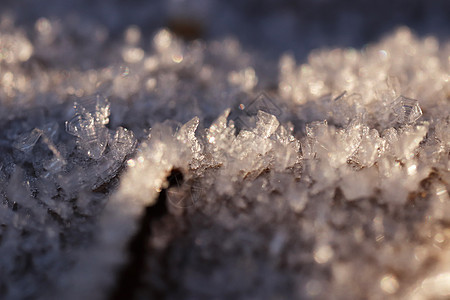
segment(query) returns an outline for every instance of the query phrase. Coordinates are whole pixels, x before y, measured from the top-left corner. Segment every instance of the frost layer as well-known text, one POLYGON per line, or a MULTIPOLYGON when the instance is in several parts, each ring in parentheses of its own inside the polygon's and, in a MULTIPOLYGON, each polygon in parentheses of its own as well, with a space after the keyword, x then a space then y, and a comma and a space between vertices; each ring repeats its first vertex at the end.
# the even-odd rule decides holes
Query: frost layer
POLYGON ((101 53, 106 46, 106 32, 94 24, 94 32, 76 32, 90 46, 66 57, 52 55, 51 49, 64 49, 74 43, 64 33, 75 29, 43 18, 36 23, 36 35, 29 39, 9 23, 1 24, 0 115, 1 119, 0 146, 4 149, 0 157, 0 258, 0 297, 10 299, 38 297, 104 298, 113 287, 119 268, 128 261, 126 248, 146 207, 153 205, 160 192, 165 189, 170 213, 153 227, 136 294, 143 298, 165 294, 168 298, 207 299, 217 297, 250 299, 277 298, 378 299, 388 297, 425 299, 449 294, 448 262, 450 164, 449 45, 441 45, 432 37, 417 39, 406 27, 360 52, 351 48, 312 51, 306 63, 298 65, 290 54, 280 58, 278 73, 257 71, 258 59, 242 51, 236 39, 185 43, 164 28, 153 35, 151 47, 145 45, 138 27, 129 27, 122 38, 98 61, 119 61, 117 65, 102 67, 87 61, 87 66, 64 72, 56 67, 84 60, 86 53, 101 53), (170 189, 166 178, 174 168, 183 173, 183 182, 170 189), (261 95, 274 80, 279 88, 261 95))

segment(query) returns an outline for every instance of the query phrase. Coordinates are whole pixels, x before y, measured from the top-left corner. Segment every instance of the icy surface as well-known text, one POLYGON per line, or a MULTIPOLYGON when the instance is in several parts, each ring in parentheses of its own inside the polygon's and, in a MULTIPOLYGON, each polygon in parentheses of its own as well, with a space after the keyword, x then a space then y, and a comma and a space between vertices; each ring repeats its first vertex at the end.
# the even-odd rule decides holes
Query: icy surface
MULTIPOLYGON (((289 53, 277 57, 278 69, 265 68, 265 58, 246 52, 235 37, 186 41, 165 27, 150 34, 135 24, 126 28, 118 38, 108 37, 108 29, 94 22, 81 25, 75 17, 67 22, 41 17, 29 28, 16 25, 13 18, 5 13, 0 24, 0 299, 104 299, 112 294, 121 268, 130 261, 129 242, 139 229, 141 217, 163 194, 170 212, 152 224, 151 234, 146 237, 143 262, 132 291, 135 299, 231 299, 425 299, 450 296, 450 158, 450 45, 432 36, 418 37, 405 26, 360 50, 352 48, 316 49, 302 62, 289 53), (170 186, 168 176, 175 170, 183 176, 170 186)), ((213 9, 199 1, 191 13, 170 3, 170 14, 201 19, 213 9)), ((265 27, 275 21, 265 20, 265 27)))

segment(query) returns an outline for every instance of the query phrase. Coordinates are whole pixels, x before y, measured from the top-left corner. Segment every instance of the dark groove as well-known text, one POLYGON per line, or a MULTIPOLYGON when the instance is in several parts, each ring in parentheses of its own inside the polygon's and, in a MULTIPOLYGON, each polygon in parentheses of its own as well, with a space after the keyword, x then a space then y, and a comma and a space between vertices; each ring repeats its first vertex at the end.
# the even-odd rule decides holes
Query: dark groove
MULTIPOLYGON (((132 299, 136 299, 136 293, 141 285, 142 276, 145 269, 145 260, 148 250, 148 242, 152 232, 152 222, 159 220, 168 214, 166 198, 167 194, 167 189, 163 189, 160 193, 156 202, 154 205, 146 207, 145 213, 140 222, 139 229, 133 238, 131 239, 128 247, 129 259, 128 263, 119 271, 117 282, 113 288, 108 299, 113 300, 132 299)), ((177 169, 173 169, 167 179, 169 183, 169 188, 183 181, 183 174, 177 169)), ((164 295, 156 295, 160 298, 164 298, 164 295)))

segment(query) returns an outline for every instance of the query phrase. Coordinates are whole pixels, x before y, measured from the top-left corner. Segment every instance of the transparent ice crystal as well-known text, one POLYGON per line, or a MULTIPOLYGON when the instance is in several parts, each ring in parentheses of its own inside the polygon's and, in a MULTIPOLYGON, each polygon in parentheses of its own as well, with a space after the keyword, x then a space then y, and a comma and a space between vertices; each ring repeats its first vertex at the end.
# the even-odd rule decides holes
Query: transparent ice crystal
POLYGON ((392 109, 394 116, 395 121, 401 124, 411 124, 418 120, 422 115, 422 111, 417 100, 407 98, 403 96, 399 96, 392 104, 392 109))
POLYGON ((108 130, 104 125, 109 124, 109 119, 110 109, 108 100, 100 95, 96 95, 88 98, 81 99, 75 103, 74 107, 76 112, 75 116, 70 120, 66 122, 66 131, 71 134, 77 137, 77 143, 81 150, 85 152, 90 157, 94 159, 100 159, 107 146, 109 137, 108 130))
POLYGON ((37 142, 41 135, 42 135, 42 131, 36 128, 31 131, 31 133, 25 133, 19 136, 13 145, 16 148, 24 152, 30 151, 37 142))

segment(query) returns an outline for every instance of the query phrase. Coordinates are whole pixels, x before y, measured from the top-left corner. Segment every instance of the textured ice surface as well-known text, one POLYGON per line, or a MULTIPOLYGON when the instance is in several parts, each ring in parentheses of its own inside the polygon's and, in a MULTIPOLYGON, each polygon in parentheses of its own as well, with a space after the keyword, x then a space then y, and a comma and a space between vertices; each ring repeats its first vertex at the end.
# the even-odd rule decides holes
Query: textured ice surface
MULTIPOLYGON (((431 36, 417 38, 406 26, 360 50, 352 48, 316 49, 303 62, 287 52, 278 59, 278 68, 273 69, 263 57, 245 51, 239 41, 232 37, 187 42, 165 27, 152 34, 134 25, 113 36, 98 22, 84 23, 72 16, 66 22, 43 17, 23 28, 6 14, 0 23, 0 299, 100 299, 108 297, 119 284, 120 268, 131 261, 128 245, 137 232, 150 224, 139 224, 146 209, 164 196, 170 213, 151 224, 151 234, 144 237, 142 262, 130 288, 130 299, 182 299, 383 299, 387 298, 422 299, 450 296, 449 242, 450 236, 450 145, 449 66, 450 45, 431 36), (167 178, 175 170, 183 175, 172 186, 167 178)), ((170 14, 192 17, 188 10, 174 9, 171 3, 170 14)), ((195 10, 202 17, 213 9, 206 4, 195 10)), ((288 14, 276 17, 287 21, 284 26, 297 20, 288 14)), ((272 23, 281 23, 268 17, 261 26, 270 28, 272 23)))

